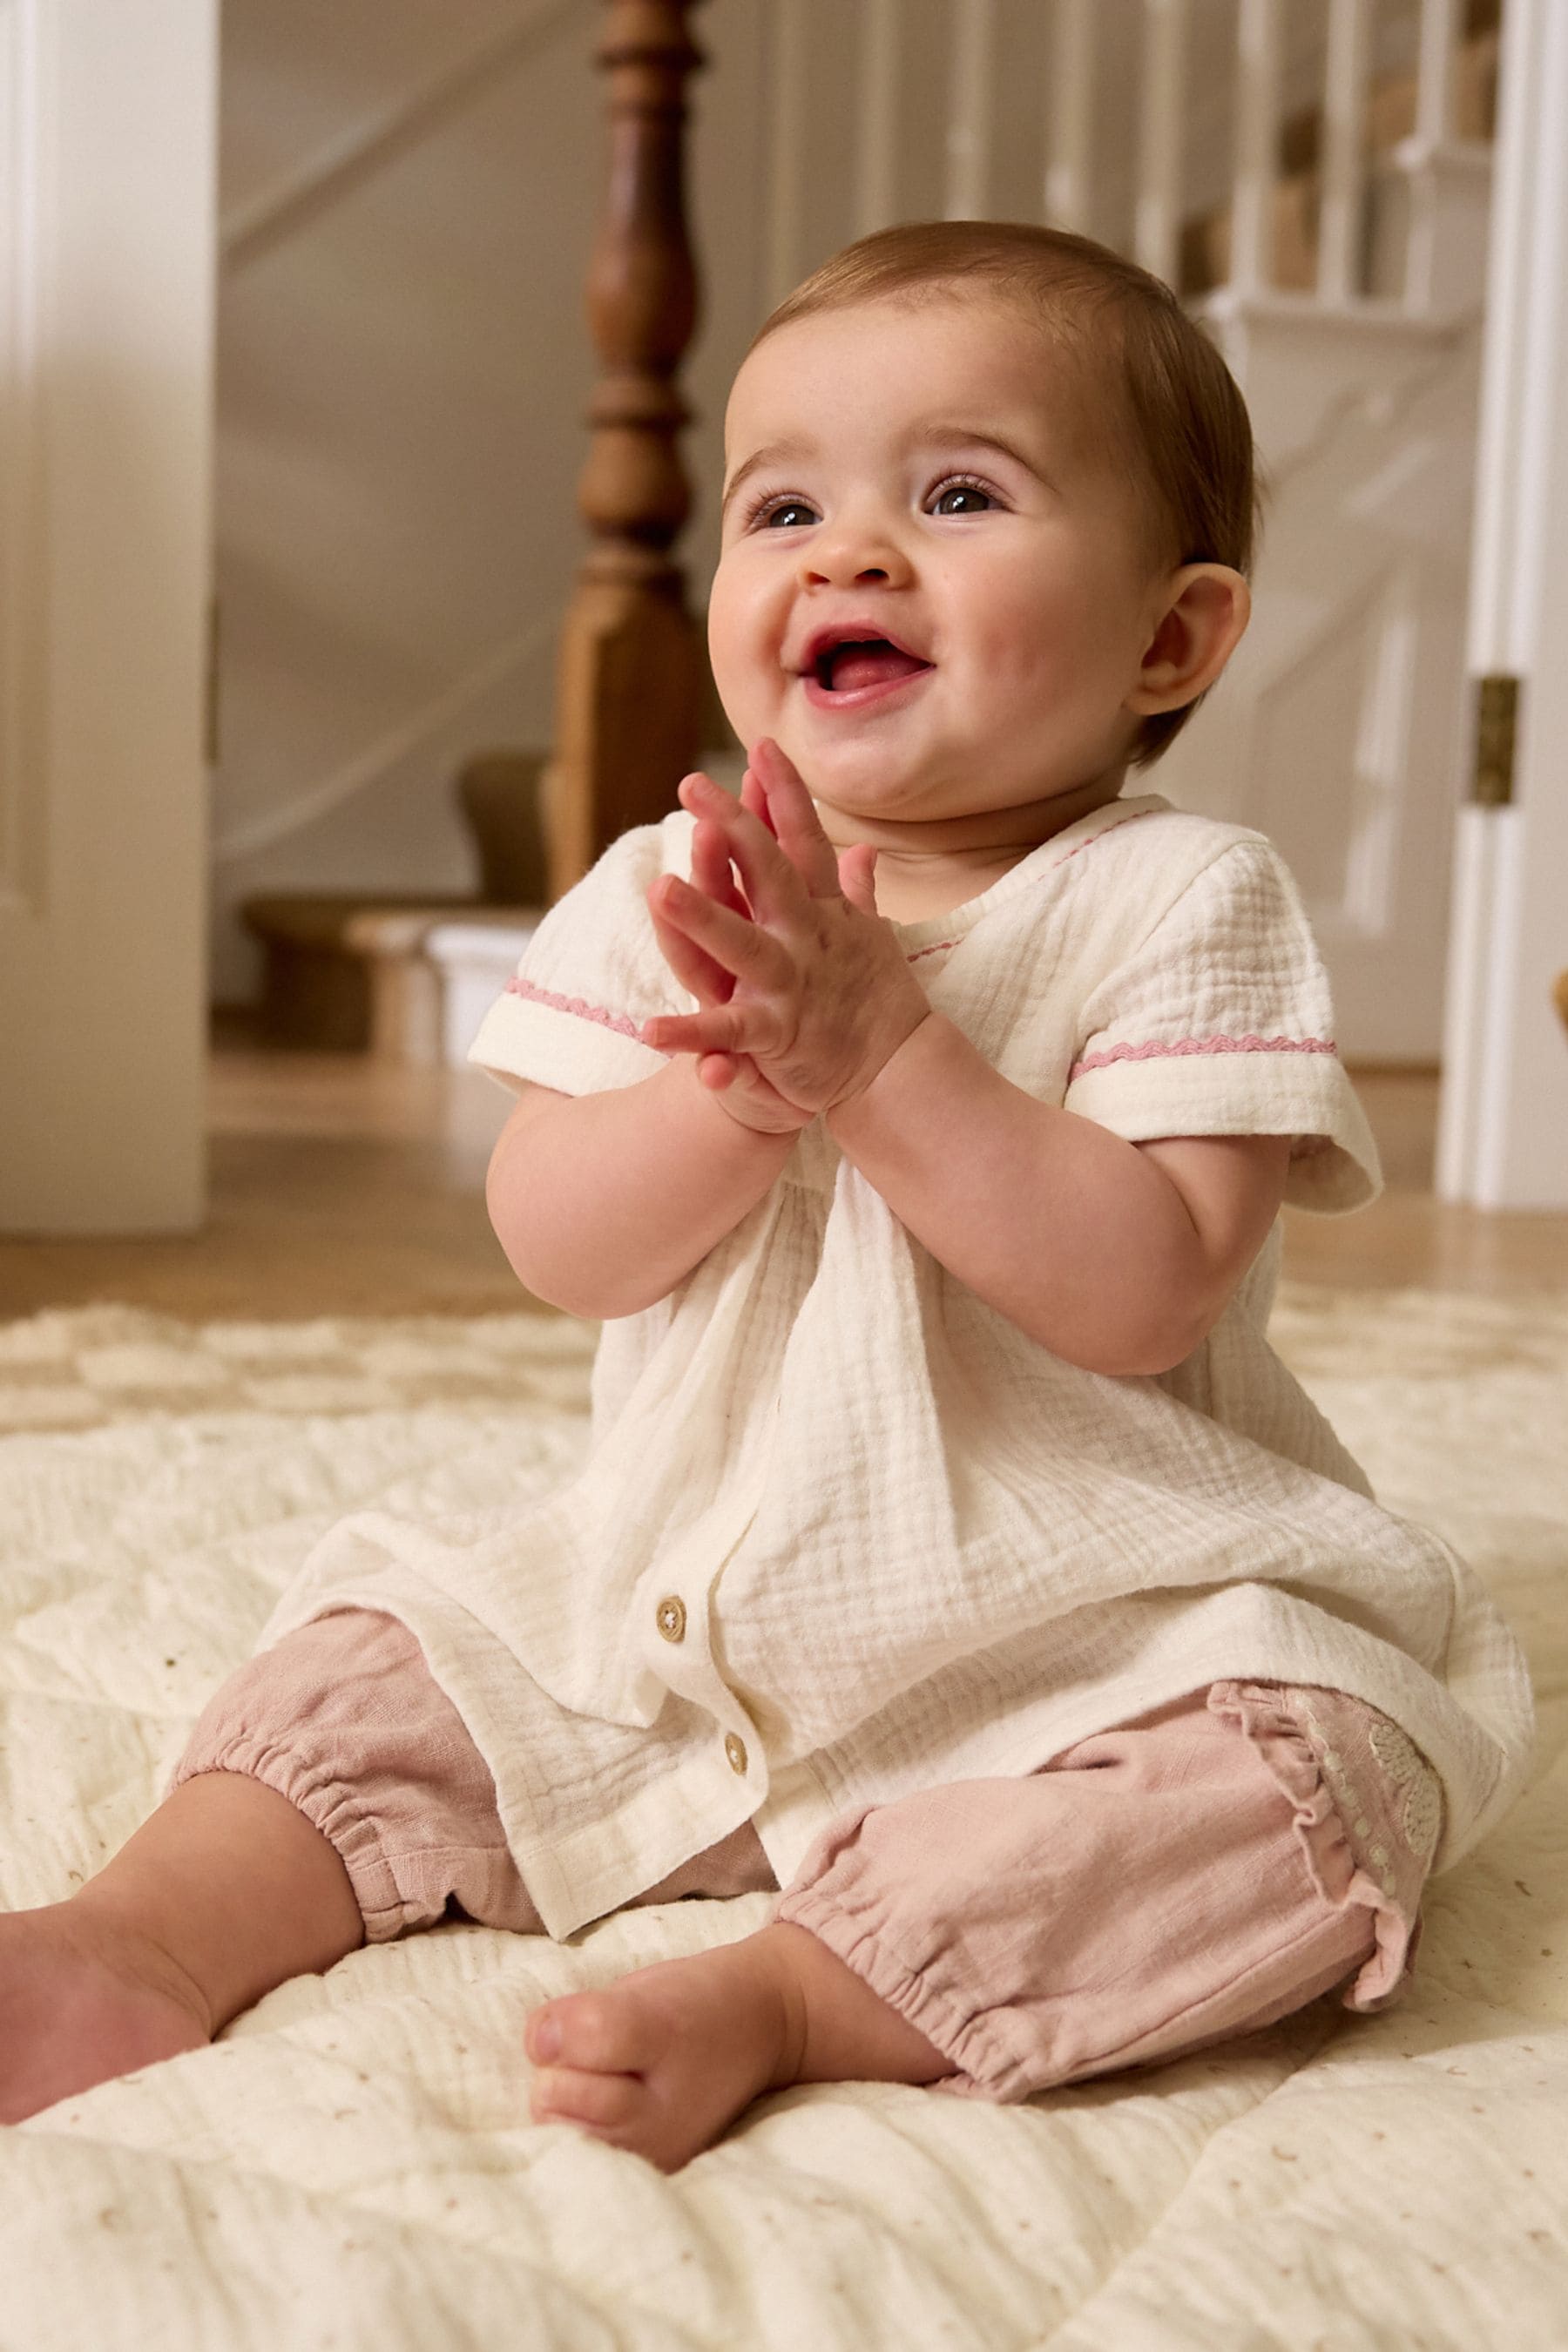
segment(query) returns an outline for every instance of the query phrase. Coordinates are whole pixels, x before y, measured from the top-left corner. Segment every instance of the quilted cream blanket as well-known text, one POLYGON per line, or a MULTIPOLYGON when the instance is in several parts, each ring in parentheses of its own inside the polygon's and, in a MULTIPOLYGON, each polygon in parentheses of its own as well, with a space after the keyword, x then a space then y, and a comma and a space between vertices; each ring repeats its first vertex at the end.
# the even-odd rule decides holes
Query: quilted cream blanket
MULTIPOLYGON (((527 2116, 521 2020, 539 1998, 746 1933, 768 1917, 768 1896, 624 1914, 561 1946, 453 1924, 282 1987, 206 2049, 76 2098, 0 2135, 0 2346, 4 2352, 269 2352, 721 2347, 837 2352, 1053 2347, 1053 2352, 1359 2352, 1359 2347, 1519 2352, 1568 2342, 1568 1299, 1508 1309, 1478 1299, 1292 1291, 1280 1306, 1279 1342, 1394 1505, 1437 1524, 1489 1579, 1532 1655, 1543 1739, 1534 1785, 1489 1845, 1431 1890, 1415 1985, 1397 2011, 1357 2020, 1329 2002, 1228 2049, 1002 2110, 896 2086, 814 2086, 771 2098, 678 2178, 527 2116)), ((190 1327, 141 1311, 104 1307, 0 1328, 0 1907, 62 1896, 139 1822, 212 1686, 241 1658, 302 1553, 338 1515, 370 1503, 413 1513, 533 1495, 581 1457, 592 1328, 552 1318, 190 1327)))

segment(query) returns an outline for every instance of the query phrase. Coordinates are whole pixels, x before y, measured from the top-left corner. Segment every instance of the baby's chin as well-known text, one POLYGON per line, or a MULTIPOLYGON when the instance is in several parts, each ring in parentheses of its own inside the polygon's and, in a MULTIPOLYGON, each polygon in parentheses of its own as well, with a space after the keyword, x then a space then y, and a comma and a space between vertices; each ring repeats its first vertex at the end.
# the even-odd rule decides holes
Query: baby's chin
POLYGON ((846 818, 924 825, 987 813, 997 805, 986 785, 973 781, 985 772, 978 765, 961 777, 924 763, 904 761, 857 747, 824 752, 820 747, 804 746, 795 752, 786 740, 782 746, 793 758, 813 798, 840 812, 846 818))

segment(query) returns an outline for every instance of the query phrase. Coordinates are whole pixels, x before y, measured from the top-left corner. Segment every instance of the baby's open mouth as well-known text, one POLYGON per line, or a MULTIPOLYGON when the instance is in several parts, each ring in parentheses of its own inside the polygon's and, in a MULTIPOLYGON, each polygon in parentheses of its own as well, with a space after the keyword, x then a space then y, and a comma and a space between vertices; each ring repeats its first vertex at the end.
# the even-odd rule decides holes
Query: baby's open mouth
POLYGON ((897 646, 884 637, 862 640, 845 640, 824 649, 816 658, 815 672, 818 684, 828 692, 848 692, 869 687, 895 682, 913 676, 931 666, 897 646))

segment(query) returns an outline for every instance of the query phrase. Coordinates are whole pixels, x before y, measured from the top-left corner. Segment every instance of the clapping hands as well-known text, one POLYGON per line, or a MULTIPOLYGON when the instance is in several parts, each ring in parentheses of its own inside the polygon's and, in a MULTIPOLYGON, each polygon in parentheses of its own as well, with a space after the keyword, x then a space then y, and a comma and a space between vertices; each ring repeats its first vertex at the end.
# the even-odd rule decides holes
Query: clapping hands
POLYGON ((755 748, 738 801, 702 774, 684 778, 679 800, 694 815, 691 880, 663 875, 648 887, 647 901, 661 952, 679 982, 698 999, 699 1011, 645 1022, 642 1040, 658 1050, 695 1054, 700 1080, 740 1123, 768 1133, 794 1132, 866 1087, 931 1011, 891 926, 876 912, 873 877, 877 850, 866 844, 836 853, 798 772, 776 743, 764 738, 755 748))

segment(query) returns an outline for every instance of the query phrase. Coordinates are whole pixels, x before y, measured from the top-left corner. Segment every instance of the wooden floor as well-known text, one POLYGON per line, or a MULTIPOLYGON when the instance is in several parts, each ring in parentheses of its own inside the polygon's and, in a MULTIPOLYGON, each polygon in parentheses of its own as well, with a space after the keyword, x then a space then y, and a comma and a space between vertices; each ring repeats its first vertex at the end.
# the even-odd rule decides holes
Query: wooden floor
MULTIPOLYGON (((484 1313, 535 1305, 519 1287, 490 1234, 481 1196, 486 1161, 509 1103, 501 1090, 477 1072, 397 1068, 363 1057, 268 1051, 230 1032, 215 1050, 209 1080, 210 1208, 206 1226, 191 1236, 149 1240, 0 1241, 0 1317, 104 1300, 143 1305, 191 1318, 296 1318, 341 1314, 484 1313)), ((1437 1082, 1428 1075, 1364 1076, 1358 1082, 1384 1158, 1388 1190, 1373 1207, 1346 1219, 1287 1214, 1286 1272, 1304 1279, 1366 1286, 1421 1286, 1510 1296, 1568 1288, 1568 1216, 1492 1215, 1436 1203, 1430 1190, 1437 1082)))

